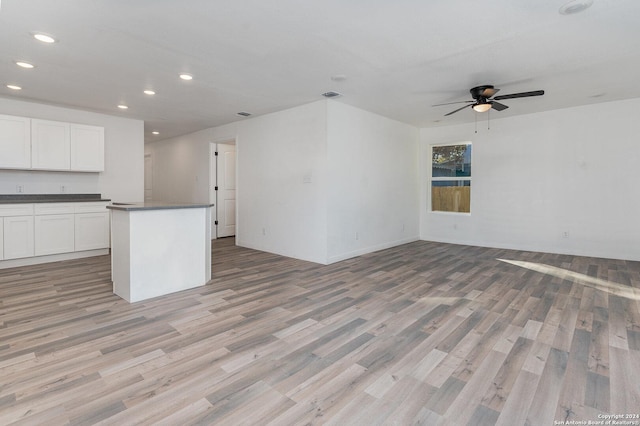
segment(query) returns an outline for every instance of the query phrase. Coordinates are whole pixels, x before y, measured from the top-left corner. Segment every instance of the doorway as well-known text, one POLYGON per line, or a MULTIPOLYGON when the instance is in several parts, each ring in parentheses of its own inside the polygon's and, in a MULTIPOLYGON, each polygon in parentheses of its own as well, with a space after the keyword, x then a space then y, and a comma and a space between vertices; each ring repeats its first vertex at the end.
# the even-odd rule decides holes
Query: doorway
POLYGON ((153 157, 149 154, 145 154, 144 157, 144 201, 151 201, 153 198, 153 157))
POLYGON ((211 202, 214 206, 212 217, 212 239, 232 236, 236 236, 236 151, 235 140, 231 140, 223 143, 210 143, 210 198, 211 202))

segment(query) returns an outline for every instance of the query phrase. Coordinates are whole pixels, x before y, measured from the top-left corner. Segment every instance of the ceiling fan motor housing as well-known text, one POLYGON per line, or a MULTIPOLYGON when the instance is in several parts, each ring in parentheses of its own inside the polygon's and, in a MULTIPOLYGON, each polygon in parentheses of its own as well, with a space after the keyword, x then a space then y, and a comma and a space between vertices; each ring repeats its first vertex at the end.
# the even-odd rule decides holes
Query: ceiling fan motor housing
POLYGON ((498 90, 494 89, 494 86, 490 85, 484 85, 471 88, 470 91, 472 98, 480 101, 484 101, 494 95, 498 90))

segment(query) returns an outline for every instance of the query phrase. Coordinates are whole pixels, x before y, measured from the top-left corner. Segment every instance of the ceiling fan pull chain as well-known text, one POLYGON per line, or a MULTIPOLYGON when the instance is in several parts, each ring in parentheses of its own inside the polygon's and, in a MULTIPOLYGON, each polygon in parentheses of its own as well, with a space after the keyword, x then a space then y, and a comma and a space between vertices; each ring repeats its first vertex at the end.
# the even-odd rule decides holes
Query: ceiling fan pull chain
POLYGON ((477 119, 478 113, 474 111, 475 123, 475 132, 477 135, 477 119))

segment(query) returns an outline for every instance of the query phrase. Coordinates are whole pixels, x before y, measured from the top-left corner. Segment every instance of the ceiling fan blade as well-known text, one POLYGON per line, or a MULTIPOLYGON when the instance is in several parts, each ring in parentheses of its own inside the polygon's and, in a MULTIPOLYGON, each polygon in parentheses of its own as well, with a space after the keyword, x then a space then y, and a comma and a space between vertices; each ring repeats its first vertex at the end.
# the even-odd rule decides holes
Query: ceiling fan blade
POLYGON ((495 95, 500 89, 492 88, 487 88, 485 89, 484 89, 480 95, 480 96, 485 98, 489 98, 495 95))
POLYGON ((448 116, 460 111, 468 107, 472 106, 472 104, 469 104, 450 112, 444 115, 447 116, 448 116))
POLYGON ((501 111, 505 109, 510 108, 508 106, 498 102, 494 101, 492 101, 491 104, 493 109, 498 110, 496 111, 501 111))
POLYGON ((464 103, 472 103, 476 101, 472 101, 470 100, 468 101, 461 101, 446 103, 444 103, 432 105, 432 107, 448 105, 464 103))
POLYGON ((496 100, 509 99, 527 97, 544 95, 544 90, 536 90, 538 91, 534 91, 518 93, 497 96, 492 99, 496 100))

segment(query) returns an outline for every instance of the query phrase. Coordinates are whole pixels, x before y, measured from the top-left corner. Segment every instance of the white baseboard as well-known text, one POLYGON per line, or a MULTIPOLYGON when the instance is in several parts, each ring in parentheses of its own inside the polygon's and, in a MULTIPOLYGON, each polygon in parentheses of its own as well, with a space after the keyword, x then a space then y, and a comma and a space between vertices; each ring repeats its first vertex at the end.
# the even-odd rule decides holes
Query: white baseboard
POLYGON ((31 257, 15 259, 5 260, 0 261, 0 269, 25 266, 53 262, 83 258, 110 254, 107 247, 106 249, 102 249, 83 251, 58 254, 52 255, 31 257))
POLYGON ((416 236, 398 240, 384 243, 373 246, 366 247, 350 252, 341 254, 334 256, 328 257, 328 264, 334 263, 370 253, 390 248, 409 243, 414 242, 419 240, 419 236, 416 236))

